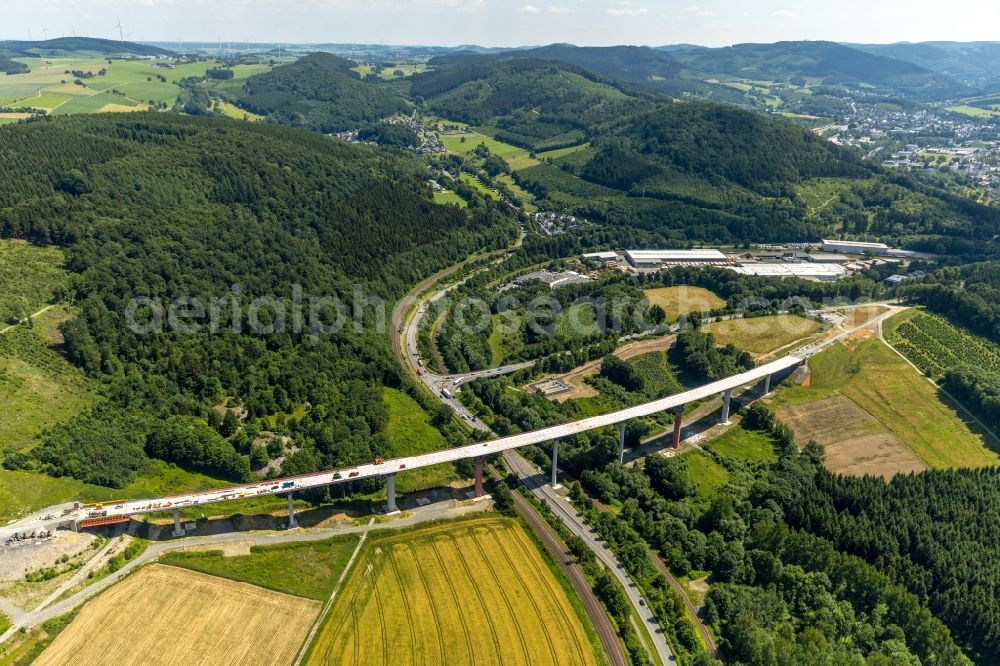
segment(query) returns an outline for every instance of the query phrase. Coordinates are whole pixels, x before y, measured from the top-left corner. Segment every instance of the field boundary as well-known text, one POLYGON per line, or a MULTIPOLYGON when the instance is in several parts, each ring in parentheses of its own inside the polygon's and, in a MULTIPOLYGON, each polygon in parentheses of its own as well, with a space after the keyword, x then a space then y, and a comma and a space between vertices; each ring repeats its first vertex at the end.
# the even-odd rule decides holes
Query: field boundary
POLYGON ((883 328, 883 320, 878 320, 877 331, 879 339, 891 350, 911 367, 927 381, 931 384, 955 406, 975 422, 992 440, 990 449, 1000 452, 1000 439, 994 431, 985 424, 961 402, 945 389, 928 376, 906 356, 890 343, 884 335, 883 328))
MULTIPOLYGON (((351 570, 358 555, 368 536, 370 530, 366 529, 362 534, 347 564, 341 574, 330 596, 324 604, 298 652, 292 666, 300 666, 303 659, 308 653, 314 638, 329 612, 338 593, 344 581, 351 570)), ((373 516, 368 523, 369 529, 376 522, 373 516)))

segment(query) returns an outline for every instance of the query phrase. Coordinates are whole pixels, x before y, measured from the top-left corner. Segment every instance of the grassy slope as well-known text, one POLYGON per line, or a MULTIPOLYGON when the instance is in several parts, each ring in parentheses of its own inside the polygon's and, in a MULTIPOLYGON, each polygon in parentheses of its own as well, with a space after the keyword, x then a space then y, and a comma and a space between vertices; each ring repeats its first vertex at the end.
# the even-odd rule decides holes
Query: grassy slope
POLYGON ((726 469, 705 453, 694 448, 682 454, 682 458, 688 465, 690 472, 690 477, 696 488, 698 498, 705 501, 711 500, 728 479, 728 473, 726 469))
POLYGON ((737 426, 729 429, 723 434, 707 444, 705 448, 723 457, 745 460, 754 460, 777 461, 777 456, 771 438, 763 433, 755 431, 749 431, 737 426))
MULTIPOLYGON (((390 417, 387 433, 392 446, 393 457, 414 455, 446 448, 446 443, 441 433, 431 425, 427 415, 415 400, 403 392, 393 389, 384 389, 384 399, 389 409, 390 417)), ((401 473, 397 480, 397 490, 401 493, 447 485, 459 478, 454 465, 439 465, 401 473)))
POLYGON ((953 407, 943 402, 933 386, 877 339, 870 338, 849 347, 839 343, 811 359, 809 364, 811 372, 809 387, 790 387, 782 391, 779 400, 794 403, 806 403, 840 394, 852 400, 889 429, 932 467, 973 467, 998 464, 1000 456, 986 447, 983 436, 973 432, 953 407))
POLYGON ((33 313, 52 300, 58 292, 66 288, 68 284, 68 273, 63 269, 64 257, 62 251, 56 248, 41 247, 13 240, 0 240, 0 329, 4 328, 3 323, 13 316, 22 316, 33 313))
POLYGON ((19 326, 0 337, 0 453, 31 448, 43 430, 72 417, 97 402, 96 385, 51 348, 37 332, 24 326, 19 326))
POLYGON ((222 551, 170 552, 161 557, 160 562, 230 579, 249 583, 273 590, 317 600, 324 601, 330 596, 358 541, 357 535, 345 535, 322 541, 284 544, 269 546, 254 546, 249 555, 226 557, 222 551))

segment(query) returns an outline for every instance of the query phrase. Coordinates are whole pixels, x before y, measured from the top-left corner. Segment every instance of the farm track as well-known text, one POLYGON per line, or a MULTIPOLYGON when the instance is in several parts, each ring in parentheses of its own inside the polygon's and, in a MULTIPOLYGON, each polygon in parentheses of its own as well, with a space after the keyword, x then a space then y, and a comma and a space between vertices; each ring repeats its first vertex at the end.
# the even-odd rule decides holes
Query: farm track
MULTIPOLYGON (((565 547, 548 525, 535 511, 527 501, 517 493, 513 493, 514 502, 521 516, 525 519, 548 550, 558 565, 567 576, 581 601, 612 666, 629 666, 629 662, 612 621, 596 597, 579 564, 571 560, 567 560, 565 547)), ((497 480, 502 479, 496 469, 491 465, 489 469, 491 476, 497 480)))

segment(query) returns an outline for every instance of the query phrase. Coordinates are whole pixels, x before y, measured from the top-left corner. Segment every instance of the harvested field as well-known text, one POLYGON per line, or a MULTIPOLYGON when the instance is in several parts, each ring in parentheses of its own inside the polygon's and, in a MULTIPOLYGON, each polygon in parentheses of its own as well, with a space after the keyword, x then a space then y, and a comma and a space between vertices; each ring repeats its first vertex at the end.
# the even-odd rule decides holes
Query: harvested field
POLYGON ((110 103, 104 105, 97 111, 98 113, 117 112, 131 112, 144 111, 148 110, 148 105, 139 105, 131 106, 122 104, 110 103))
POLYGON ((813 403, 787 406, 778 411, 778 417, 792 428, 798 441, 807 442, 811 439, 822 445, 826 452, 825 464, 831 471, 855 476, 870 475, 891 478, 894 474, 921 471, 927 469, 928 465, 884 426, 845 396, 833 396, 813 403))
POLYGON ((822 330, 822 325, 816 321, 793 315, 777 315, 757 318, 725 320, 706 324, 702 329, 714 335, 717 344, 724 345, 732 343, 737 347, 755 354, 767 354, 814 335, 822 330))
MULTIPOLYGON (((996 465, 1000 457, 986 445, 990 440, 971 423, 929 382, 869 331, 860 331, 848 340, 834 345, 809 359, 810 376, 808 386, 784 388, 776 397, 775 403, 780 415, 792 406, 811 411, 818 403, 838 395, 852 403, 858 410, 880 426, 861 426, 860 416, 836 412, 819 419, 817 427, 861 439, 880 433, 889 433, 929 466, 936 468, 972 467, 996 465)), ((881 450, 887 460, 897 459, 900 468, 893 470, 889 464, 877 465, 884 474, 909 471, 914 463, 897 458, 899 454, 890 452, 888 440, 884 439, 854 445, 844 464, 855 458, 857 463, 881 450)), ((803 431, 797 433, 801 442, 808 441, 810 428, 803 424, 803 431)), ((822 431, 812 436, 821 442, 822 431)), ((844 403, 829 403, 836 406, 844 403)))
POLYGON ((870 306, 866 307, 847 308, 839 312, 844 315, 844 319, 840 326, 844 329, 849 329, 861 326, 867 323, 888 310, 888 308, 880 306, 870 306))
POLYGON ((234 582, 177 568, 154 565, 141 570, 89 602, 71 623, 34 663, 39 666, 62 664, 115 665, 195 664, 216 665, 226 663, 291 664, 321 606, 318 602, 266 590, 249 584, 234 582))
POLYGON ((307 664, 531 664, 596 664, 590 640, 564 591, 553 577, 537 549, 517 523, 508 519, 487 518, 373 539, 365 546, 331 613, 311 649, 307 664))
POLYGON ((683 286, 648 289, 644 293, 651 305, 659 305, 665 312, 668 323, 674 321, 682 314, 699 313, 708 312, 725 306, 726 302, 712 291, 699 287, 683 286))

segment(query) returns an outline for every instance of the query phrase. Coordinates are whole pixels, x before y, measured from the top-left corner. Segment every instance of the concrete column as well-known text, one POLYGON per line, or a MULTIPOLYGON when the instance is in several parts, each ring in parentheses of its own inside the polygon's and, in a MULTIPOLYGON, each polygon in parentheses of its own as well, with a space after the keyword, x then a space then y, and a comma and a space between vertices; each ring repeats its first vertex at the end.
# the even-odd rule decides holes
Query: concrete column
POLYGON ((557 480, 558 455, 559 439, 554 439, 552 447, 552 459, 551 482, 552 489, 557 489, 561 487, 557 480))
POLYGON ((185 530, 181 527, 179 509, 173 509, 174 528, 172 536, 177 537, 181 537, 186 535, 185 530))
POLYGON ((482 458, 476 458, 474 463, 475 479, 474 495, 477 499, 483 496, 483 462, 482 458))
POLYGON ((293 493, 288 493, 287 497, 288 515, 288 529, 293 529, 299 527, 295 516, 293 498, 293 493))
POLYGON ((624 448, 625 436, 626 422, 622 422, 618 424, 619 432, 619 444, 618 457, 619 463, 623 463, 624 448))
POLYGON ((720 422, 723 424, 729 424, 729 419, 732 395, 732 389, 727 389, 723 395, 723 404, 720 422))
POLYGON ((387 500, 387 507, 386 512, 390 514, 400 512, 396 504, 395 489, 395 474, 390 474, 386 476, 387 500))
POLYGON ((763 391, 764 396, 770 392, 771 379, 771 375, 766 375, 765 380, 763 391))
POLYGON ((674 414, 673 446, 674 449, 678 449, 680 445, 681 441, 682 418, 683 412, 683 406, 680 406, 675 409, 674 414))

